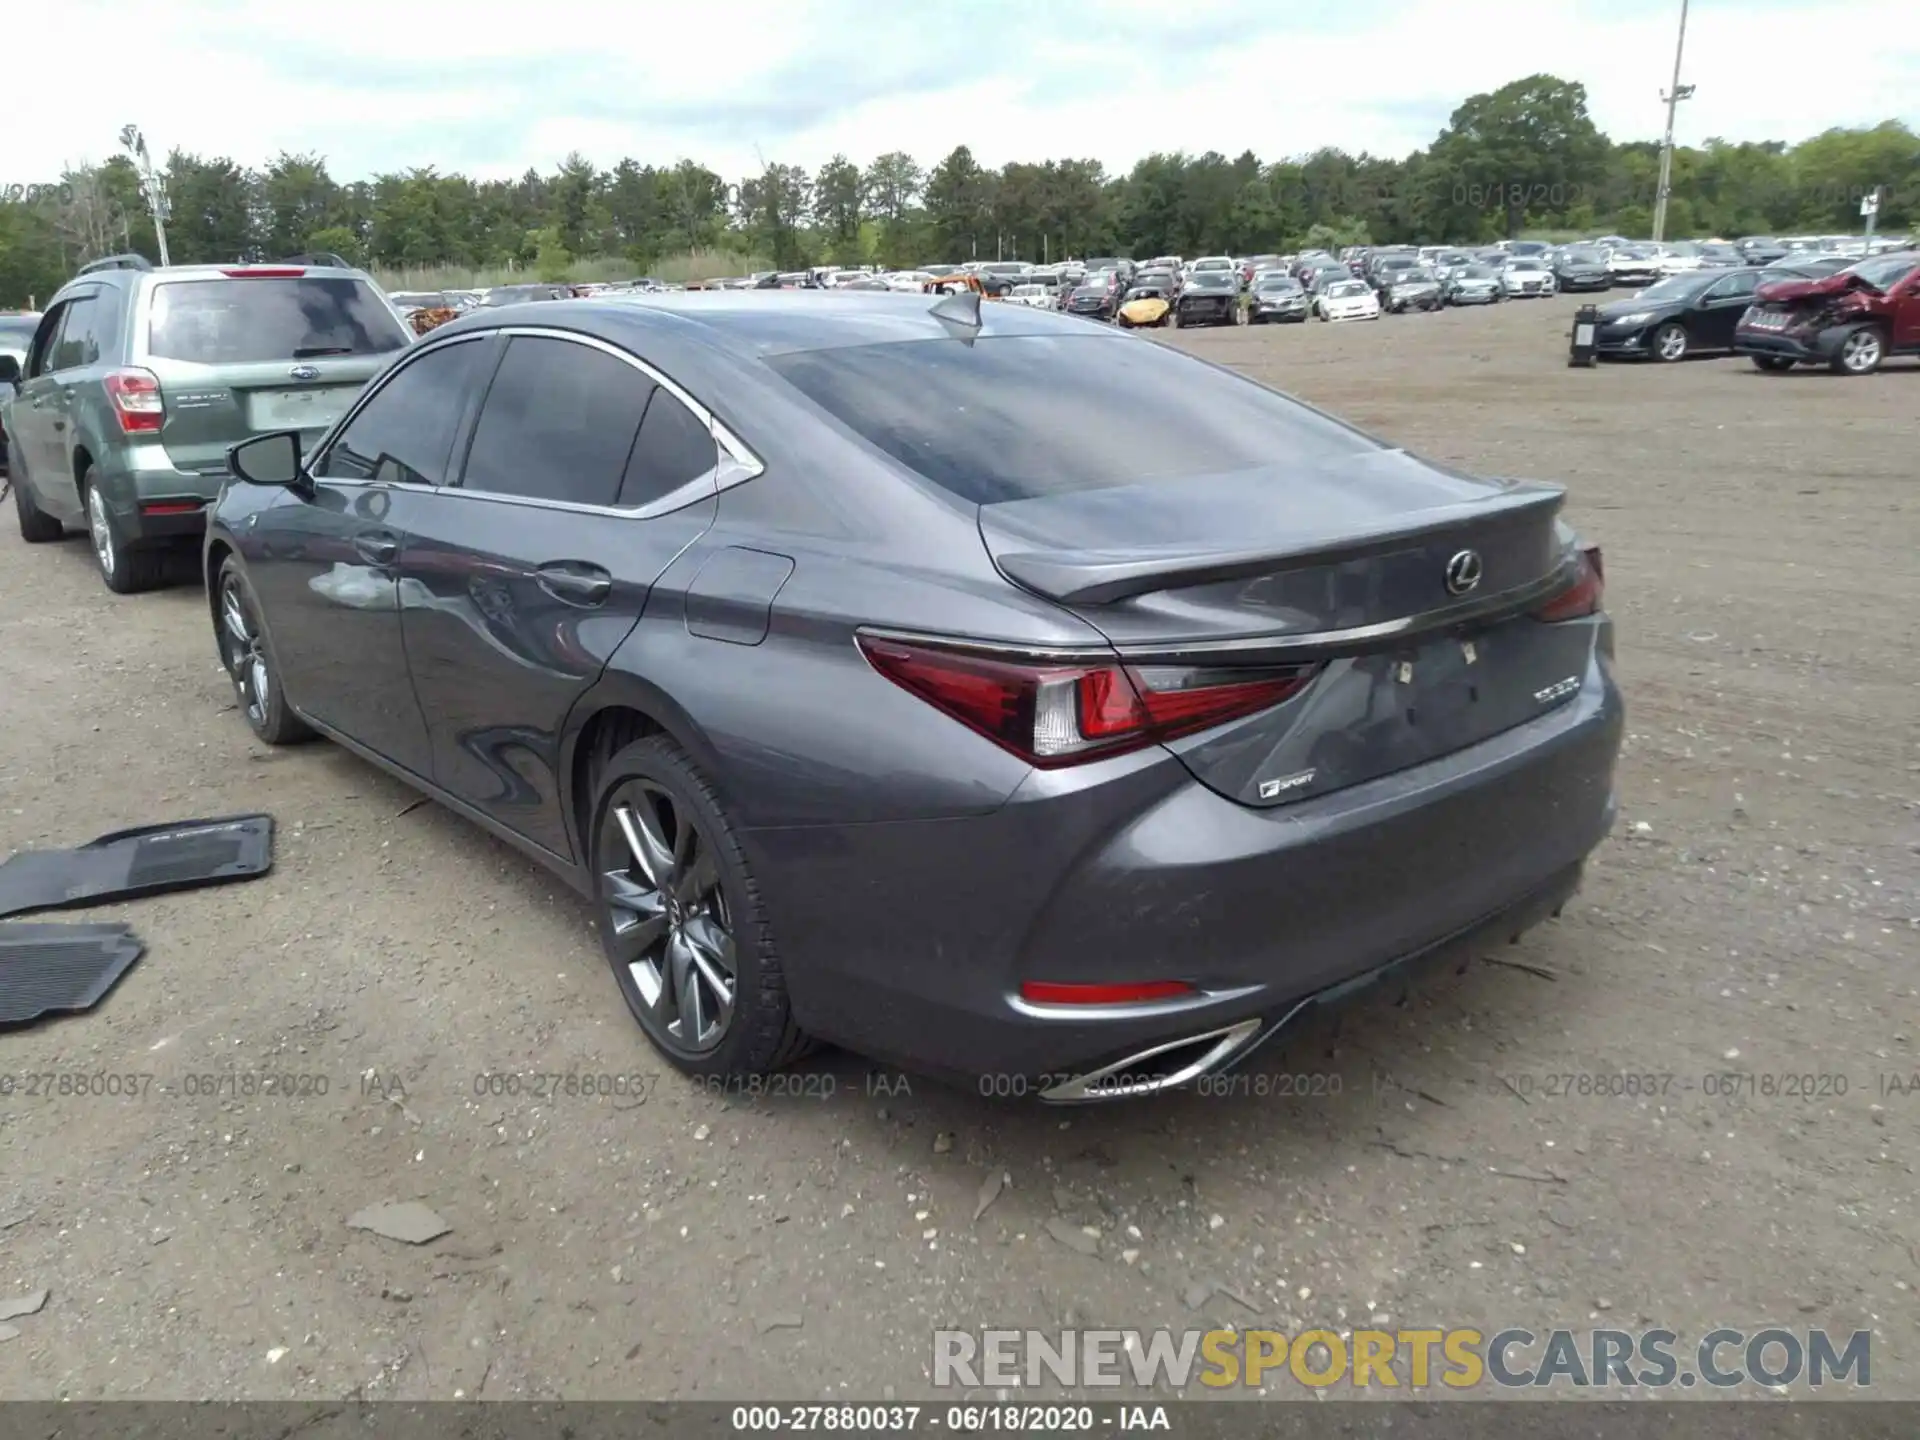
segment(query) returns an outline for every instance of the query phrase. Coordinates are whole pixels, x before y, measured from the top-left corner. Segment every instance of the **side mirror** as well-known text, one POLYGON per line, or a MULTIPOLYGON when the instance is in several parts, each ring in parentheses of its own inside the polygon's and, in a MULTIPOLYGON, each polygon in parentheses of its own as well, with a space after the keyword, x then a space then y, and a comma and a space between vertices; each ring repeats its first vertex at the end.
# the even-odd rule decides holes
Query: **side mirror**
POLYGON ((10 354, 0 355, 0 385, 17 386, 22 382, 22 372, 18 359, 10 354))
POLYGON ((302 465, 299 434, 292 430, 262 435, 229 447, 227 464, 234 475, 251 484, 297 488, 305 482, 306 474, 302 465))

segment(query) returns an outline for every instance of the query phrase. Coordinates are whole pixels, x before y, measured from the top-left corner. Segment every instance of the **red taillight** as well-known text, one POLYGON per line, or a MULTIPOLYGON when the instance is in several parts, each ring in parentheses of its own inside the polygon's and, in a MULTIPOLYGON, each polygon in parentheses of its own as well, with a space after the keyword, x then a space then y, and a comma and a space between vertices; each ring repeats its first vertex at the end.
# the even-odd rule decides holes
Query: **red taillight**
POLYGON ((305 268, 297 267, 249 266, 223 269, 220 273, 229 278, 271 278, 276 279, 305 277, 305 268))
POLYGON ((858 644, 870 663, 883 675, 1035 766, 1049 769, 1122 753, 1203 730, 1272 707, 1308 686, 1318 666, 1216 669, 1184 666, 1132 666, 1094 662, 1079 664, 988 656, 935 644, 862 636, 858 644))
POLYGON ((1025 981, 1020 986, 1021 998, 1036 1004, 1071 1005, 1117 1005, 1178 998, 1197 993, 1191 985, 1178 981, 1159 981, 1096 984, 1025 981))
POLYGON ((154 433, 160 431, 164 422, 164 406, 158 380, 151 372, 140 369, 124 369, 107 374, 103 383, 123 433, 154 433))
POLYGON ((196 513, 205 507, 201 501, 158 501, 143 503, 140 508, 143 515, 154 516, 170 516, 196 513))
POLYGON ((1533 613, 1535 618, 1544 622, 1553 623, 1591 616, 1601 609, 1604 597, 1604 579, 1602 555, 1598 546, 1588 546, 1581 553, 1579 570, 1573 583, 1533 613))

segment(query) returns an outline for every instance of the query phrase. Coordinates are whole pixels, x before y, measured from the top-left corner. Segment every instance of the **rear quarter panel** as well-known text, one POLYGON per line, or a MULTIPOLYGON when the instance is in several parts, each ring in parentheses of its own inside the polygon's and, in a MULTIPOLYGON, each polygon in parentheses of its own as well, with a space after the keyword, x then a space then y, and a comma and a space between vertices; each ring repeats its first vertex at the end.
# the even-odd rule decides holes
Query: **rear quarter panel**
MULTIPOLYGON (((736 823, 746 829, 942 819, 993 812, 1032 770, 1026 763, 872 670, 855 641, 861 626, 1047 646, 1100 644, 1099 634, 1060 608, 1011 587, 993 568, 979 533, 975 510, 912 482, 876 453, 844 440, 824 418, 812 421, 818 440, 770 460, 766 474, 722 494, 717 522, 659 578, 640 622, 579 714, 575 729, 607 703, 630 704, 654 714, 692 750, 721 792, 736 823), (793 567, 772 601, 764 639, 749 644, 692 632, 687 622, 687 589, 715 554, 730 546, 786 558, 793 567)), ((703 595, 702 608, 712 614, 717 598, 703 595)), ((743 606, 758 607, 764 597, 744 597, 743 606)))

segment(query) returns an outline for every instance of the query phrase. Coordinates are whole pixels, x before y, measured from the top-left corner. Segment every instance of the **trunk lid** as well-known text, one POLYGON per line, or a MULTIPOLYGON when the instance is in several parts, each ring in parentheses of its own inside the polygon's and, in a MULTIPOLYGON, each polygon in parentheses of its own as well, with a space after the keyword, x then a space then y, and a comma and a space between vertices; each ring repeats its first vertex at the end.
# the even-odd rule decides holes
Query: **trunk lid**
POLYGON ((284 361, 237 366, 198 365, 176 361, 153 361, 150 366, 160 382, 165 416, 159 437, 174 467, 191 473, 225 474, 227 448, 258 434, 289 429, 300 431, 304 452, 343 414, 371 377, 384 366, 387 356, 322 359, 294 364, 284 361))
POLYGON ((136 362, 157 376, 165 412, 159 439, 176 469, 206 475, 225 474, 228 446, 276 430, 298 430, 307 449, 343 414, 371 378, 415 338, 392 308, 366 279, 339 273, 306 273, 296 269, 236 267, 229 273, 196 272, 155 282, 136 362))
POLYGON ((979 528, 996 566, 1011 582, 1056 601, 1095 627, 1135 666, 1257 667, 1312 662, 1322 667, 1313 685, 1271 709, 1169 745, 1201 782, 1236 801, 1260 807, 1300 800, 1431 760, 1523 723, 1574 694, 1585 672, 1593 634, 1588 626, 1540 624, 1530 613, 1571 574, 1571 538, 1557 518, 1565 496, 1558 486, 1480 481, 1385 448, 1326 471, 1273 467, 1180 481, 1092 490, 982 506, 979 528))

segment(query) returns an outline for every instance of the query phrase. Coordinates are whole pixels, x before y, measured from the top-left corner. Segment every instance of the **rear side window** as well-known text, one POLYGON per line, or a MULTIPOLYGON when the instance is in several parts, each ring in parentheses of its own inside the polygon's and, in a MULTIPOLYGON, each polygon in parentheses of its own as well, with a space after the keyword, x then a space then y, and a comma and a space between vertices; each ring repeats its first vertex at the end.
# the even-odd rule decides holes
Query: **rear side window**
POLYGON ((602 351, 577 342, 518 335, 512 339, 484 402, 461 483, 466 489, 494 494, 580 504, 613 505, 619 495, 629 457, 655 384, 644 372, 602 351))
POLYGON ((384 354, 406 347, 411 337, 394 311, 368 282, 346 277, 304 277, 300 278, 233 278, 166 282, 152 286, 148 348, 153 357, 213 365, 242 364, 335 356, 384 354))
POLYGON ((91 295, 81 295, 70 300, 65 307, 58 336, 53 342, 46 366, 49 372, 63 371, 95 363, 99 357, 99 341, 94 332, 94 318, 101 307, 97 298, 91 295))
POLYGON ((481 367, 489 346, 476 339, 447 345, 416 357, 393 375, 353 418, 314 472, 324 478, 438 485, 445 481, 455 433, 473 390, 484 378, 481 367))
POLYGON ((661 498, 690 481, 714 469, 718 461, 718 447, 709 427, 666 389, 657 389, 649 404, 622 481, 617 502, 623 506, 643 506, 661 498))
POLYGON ((965 501, 982 504, 1266 467, 1309 458, 1336 462, 1376 450, 1369 438, 1274 391, 1158 344, 1125 336, 986 336, 970 344, 942 339, 801 352, 769 358, 765 363, 833 417, 897 461, 965 501))

